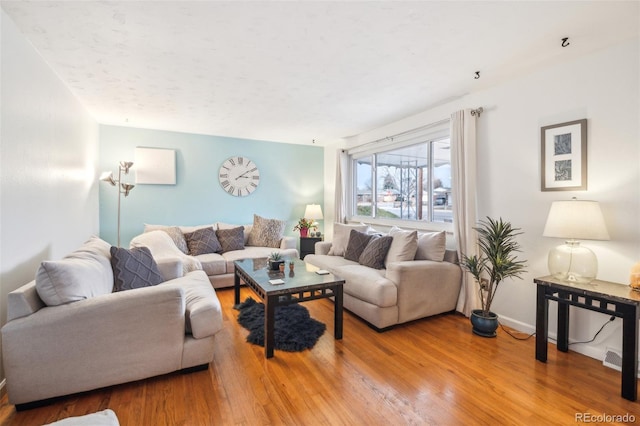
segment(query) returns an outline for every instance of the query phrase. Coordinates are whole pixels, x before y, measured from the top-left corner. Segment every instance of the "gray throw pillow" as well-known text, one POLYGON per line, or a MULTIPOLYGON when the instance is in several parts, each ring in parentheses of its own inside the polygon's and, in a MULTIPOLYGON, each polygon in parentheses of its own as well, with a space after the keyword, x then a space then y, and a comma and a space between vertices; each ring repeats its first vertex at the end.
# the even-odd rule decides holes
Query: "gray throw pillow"
POLYGON ((350 232, 348 243, 344 254, 344 258, 353 261, 358 262, 361 255, 364 250, 373 236, 364 232, 361 232, 353 228, 350 232))
POLYGON ((362 253, 359 259, 359 264, 376 269, 384 269, 385 265, 384 262, 394 237, 388 236, 383 236, 381 237, 374 235, 371 239, 362 253))
POLYGON ((244 250, 244 226, 228 229, 219 229, 215 232, 221 245, 223 254, 225 252, 236 250, 244 250))
POLYGON ((148 247, 138 247, 130 249, 111 247, 110 252, 116 291, 121 291, 157 285, 164 281, 156 263, 148 247))
POLYGON ((195 256, 204 254, 220 252, 222 251, 222 247, 216 235, 216 231, 211 227, 203 228, 190 233, 186 233, 185 236, 190 255, 195 256))
POLYGON ((189 254, 189 249, 184 235, 181 229, 176 226, 174 226, 161 229, 168 234, 172 239, 177 247, 185 254, 189 254))

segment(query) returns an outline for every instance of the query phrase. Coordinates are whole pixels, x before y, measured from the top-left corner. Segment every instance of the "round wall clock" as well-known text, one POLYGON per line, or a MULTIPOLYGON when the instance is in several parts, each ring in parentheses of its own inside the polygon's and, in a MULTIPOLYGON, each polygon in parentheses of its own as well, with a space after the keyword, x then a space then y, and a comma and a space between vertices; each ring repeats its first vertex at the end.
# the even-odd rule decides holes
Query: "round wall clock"
POLYGON ((219 170, 219 181, 223 189, 231 195, 240 197, 250 195, 258 186, 260 179, 260 174, 257 165, 246 157, 236 156, 225 160, 219 170))

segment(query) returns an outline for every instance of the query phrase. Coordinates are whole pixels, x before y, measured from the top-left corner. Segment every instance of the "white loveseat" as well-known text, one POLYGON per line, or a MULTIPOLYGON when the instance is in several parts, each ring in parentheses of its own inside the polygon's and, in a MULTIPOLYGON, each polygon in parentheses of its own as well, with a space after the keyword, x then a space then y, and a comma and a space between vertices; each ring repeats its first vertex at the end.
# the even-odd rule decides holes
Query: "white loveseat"
POLYGON ((204 270, 214 288, 232 287, 234 283, 234 261, 244 259, 268 258, 272 252, 279 252, 285 260, 298 258, 297 239, 293 237, 281 235, 284 222, 256 217, 252 225, 233 225, 220 222, 212 224, 196 226, 180 226, 146 225, 143 233, 133 238, 130 243, 131 247, 148 247, 157 263, 161 268, 169 270, 178 275, 195 270, 204 270), (236 244, 233 250, 213 252, 195 255, 189 254, 188 236, 205 228, 211 229, 219 235, 221 231, 228 231, 237 230, 243 234, 243 243, 236 244), (272 225, 281 227, 276 232, 272 242, 259 238, 253 238, 258 231, 272 225))
POLYGON ((165 283, 113 293, 114 281, 110 255, 111 245, 94 236, 81 247, 61 260, 42 262, 35 280, 9 293, 7 301, 7 322, 2 329, 2 352, 9 402, 21 409, 39 405, 47 399, 146 378, 179 370, 208 367, 213 358, 214 336, 223 326, 221 305, 204 271, 194 271, 177 278, 166 276, 167 270, 161 270, 165 283))
POLYGON ((378 331, 383 331, 399 324, 430 316, 455 310, 461 286, 462 272, 457 263, 456 251, 446 250, 446 237, 444 232, 430 233, 421 233, 393 228, 389 233, 393 242, 386 255, 382 269, 376 269, 345 258, 352 229, 364 233, 376 233, 365 225, 354 225, 334 224, 334 242, 318 242, 315 246, 315 254, 306 255, 305 262, 329 271, 345 280, 343 302, 345 308, 362 318, 378 331))

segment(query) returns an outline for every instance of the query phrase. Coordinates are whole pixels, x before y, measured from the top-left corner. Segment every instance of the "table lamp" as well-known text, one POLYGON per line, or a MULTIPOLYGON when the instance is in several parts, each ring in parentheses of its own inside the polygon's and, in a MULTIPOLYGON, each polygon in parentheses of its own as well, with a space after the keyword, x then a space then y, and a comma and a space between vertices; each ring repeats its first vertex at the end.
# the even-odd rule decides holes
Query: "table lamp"
POLYGON ((309 219, 311 219, 311 223, 315 223, 315 221, 319 219, 323 219, 323 215, 322 213, 321 206, 317 204, 308 204, 310 205, 306 205, 304 216, 304 218, 309 219))
POLYGON ((550 208, 543 234, 544 237, 565 238, 565 243, 556 247, 549 252, 548 259, 549 272, 554 278, 566 281, 582 283, 588 283, 596 278, 598 268, 597 259, 593 251, 581 245, 578 240, 610 240, 598 201, 578 200, 574 198, 567 201, 554 201, 550 208))

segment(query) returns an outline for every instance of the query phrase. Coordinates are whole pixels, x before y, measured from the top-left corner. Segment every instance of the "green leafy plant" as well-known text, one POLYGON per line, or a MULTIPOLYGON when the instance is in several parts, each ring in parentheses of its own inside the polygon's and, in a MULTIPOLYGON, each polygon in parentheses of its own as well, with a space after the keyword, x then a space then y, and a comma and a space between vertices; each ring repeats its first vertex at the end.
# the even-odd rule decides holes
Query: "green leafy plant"
POLYGON ((501 217, 497 220, 488 218, 479 222, 479 226, 474 228, 478 234, 478 244, 481 254, 469 256, 462 255, 461 267, 475 277, 482 305, 483 316, 488 314, 499 284, 506 278, 520 278, 525 271, 525 261, 517 260, 516 253, 520 251, 520 247, 515 237, 522 234, 519 228, 515 228, 508 222, 504 222, 501 217))
POLYGON ((269 257, 269 260, 274 261, 278 261, 283 260, 282 257, 281 253, 277 252, 272 252, 269 257))
POLYGON ((313 228, 314 231, 317 230, 317 225, 314 221, 313 219, 309 219, 301 218, 293 229, 294 231, 304 229, 308 229, 313 228))

